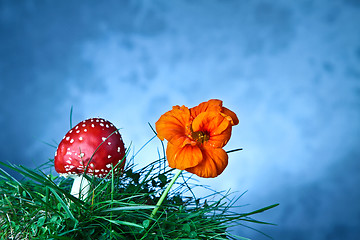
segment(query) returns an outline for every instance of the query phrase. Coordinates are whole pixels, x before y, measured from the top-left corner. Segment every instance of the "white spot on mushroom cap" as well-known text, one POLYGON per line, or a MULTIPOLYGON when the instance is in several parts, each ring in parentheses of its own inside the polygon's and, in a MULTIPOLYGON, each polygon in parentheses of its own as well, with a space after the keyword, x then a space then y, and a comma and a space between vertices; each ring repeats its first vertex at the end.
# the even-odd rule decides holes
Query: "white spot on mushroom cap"
POLYGON ((77 130, 76 133, 80 133, 80 130, 77 130))
POLYGON ((73 131, 74 130, 70 130, 69 133, 72 133, 73 131))
POLYGON ((102 141, 105 141, 107 139, 104 137, 102 137, 102 141))
POLYGON ((111 155, 108 155, 108 158, 111 158, 111 155))
POLYGON ((117 152, 120 152, 121 150, 120 146, 119 148, 118 146, 117 152))
POLYGON ((111 145, 111 142, 108 142, 108 145, 111 145))
POLYGON ((86 155, 82 152, 81 151, 80 156, 81 158, 85 156, 86 155))
POLYGON ((90 126, 94 128, 96 126, 93 124, 90 126))
POLYGON ((69 135, 68 137, 66 137, 67 142, 70 138, 69 135))
POLYGON ((79 140, 82 141, 83 139, 83 137, 79 137, 79 140))
POLYGON ((74 139, 72 139, 71 138, 70 143, 73 143, 74 141, 74 139))
POLYGON ((104 126, 104 124, 102 123, 100 123, 100 126, 104 126))
POLYGON ((83 124, 82 127, 85 127, 86 125, 87 124, 83 124))
POLYGON ((95 168, 95 173, 97 173, 101 170, 96 169, 95 168))
POLYGON ((84 132, 87 132, 87 129, 84 129, 84 132))
POLYGON ((69 160, 67 160, 66 163, 70 164, 73 163, 69 160))
POLYGON ((107 164, 106 167, 107 168, 111 168, 111 164, 107 164))
POLYGON ((76 126, 75 129, 78 129, 79 127, 80 126, 76 126))
POLYGON ((90 163, 90 167, 93 168, 94 166, 94 164, 92 163, 90 163))
POLYGON ((106 124, 106 128, 109 128, 109 126, 110 125, 106 124))

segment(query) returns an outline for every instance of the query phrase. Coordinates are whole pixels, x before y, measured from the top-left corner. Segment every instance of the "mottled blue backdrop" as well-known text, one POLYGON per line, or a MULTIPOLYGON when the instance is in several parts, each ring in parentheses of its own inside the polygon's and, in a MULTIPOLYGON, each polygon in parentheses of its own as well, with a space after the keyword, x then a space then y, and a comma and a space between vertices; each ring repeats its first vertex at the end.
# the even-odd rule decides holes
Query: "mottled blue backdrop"
MULTIPOLYGON (((275 223, 279 226, 254 226, 277 239, 303 240, 358 239, 360 232, 360 0, 278 1, 262 0, 184 1, 24 1, 0 0, 0 160, 35 167, 53 157, 55 149, 41 142, 58 143, 69 128, 69 111, 74 106, 74 124, 88 117, 100 116, 108 119, 120 128, 128 147, 131 143, 135 151, 154 135, 147 123, 154 124, 161 114, 178 104, 191 107, 211 98, 223 99, 225 105, 236 112, 240 120, 226 149, 245 148, 242 152, 231 153, 229 167, 216 179, 198 179, 218 190, 248 191, 238 204, 250 203, 249 210, 279 202, 279 207, 263 215, 258 219, 275 223)), ((159 142, 154 140, 136 159, 140 165, 156 159, 159 142)), ((240 227, 235 233, 254 239, 268 239, 255 231, 240 227)))

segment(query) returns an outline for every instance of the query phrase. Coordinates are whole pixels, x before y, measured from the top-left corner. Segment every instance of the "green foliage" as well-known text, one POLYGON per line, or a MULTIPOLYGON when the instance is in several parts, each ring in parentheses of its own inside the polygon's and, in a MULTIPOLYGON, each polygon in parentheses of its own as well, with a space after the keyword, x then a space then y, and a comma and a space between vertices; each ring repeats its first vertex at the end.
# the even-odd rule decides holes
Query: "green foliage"
POLYGON ((0 239, 163 239, 246 239, 240 237, 236 237, 227 232, 229 227, 239 225, 249 222, 264 224, 269 224, 255 220, 249 217, 275 207, 277 204, 248 213, 237 213, 234 205, 238 198, 229 200, 229 193, 224 194, 216 192, 206 198, 196 198, 191 190, 195 187, 204 187, 185 180, 176 184, 166 198, 153 219, 149 218, 165 187, 173 177, 172 169, 165 168, 164 159, 164 157, 138 170, 134 170, 133 161, 129 161, 124 171, 111 173, 108 179, 88 178, 92 184, 92 190, 87 199, 80 200, 69 194, 72 180, 44 173, 49 172, 46 168, 53 167, 51 162, 40 169, 34 170, 21 166, 17 166, 0 162, 3 167, 17 171, 25 177, 21 182, 17 180, 0 167, 0 239), (222 196, 219 200, 213 200, 214 196, 222 196))

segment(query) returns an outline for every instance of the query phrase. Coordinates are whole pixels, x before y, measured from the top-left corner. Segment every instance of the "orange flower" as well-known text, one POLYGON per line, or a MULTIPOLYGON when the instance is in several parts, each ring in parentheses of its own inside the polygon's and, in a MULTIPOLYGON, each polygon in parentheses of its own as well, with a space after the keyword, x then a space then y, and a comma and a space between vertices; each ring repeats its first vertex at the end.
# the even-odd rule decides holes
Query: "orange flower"
POLYGON ((169 111, 162 115, 156 123, 156 128, 158 136, 161 140, 167 139, 168 143, 166 153, 168 161, 170 167, 188 171, 202 177, 210 178, 215 177, 222 173, 226 167, 228 162, 228 157, 226 152, 222 149, 230 139, 231 135, 232 126, 237 125, 239 121, 235 113, 228 109, 222 106, 222 100, 214 99, 204 102, 195 107, 189 109, 184 106, 175 106, 169 111))

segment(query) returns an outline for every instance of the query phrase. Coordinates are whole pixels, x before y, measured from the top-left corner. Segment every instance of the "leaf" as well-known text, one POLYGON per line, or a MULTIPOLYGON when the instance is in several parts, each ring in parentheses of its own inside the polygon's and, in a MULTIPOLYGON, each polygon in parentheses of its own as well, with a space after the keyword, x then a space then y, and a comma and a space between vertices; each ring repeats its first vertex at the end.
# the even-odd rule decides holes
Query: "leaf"
POLYGON ((144 228, 148 228, 150 224, 150 220, 144 220, 143 223, 142 223, 144 228))
POLYGON ((130 222, 117 220, 112 220, 104 217, 98 216, 93 217, 96 219, 101 219, 117 225, 122 225, 135 227, 139 228, 144 229, 144 227, 138 224, 130 222))
POLYGON ((37 222, 37 226, 40 227, 42 227, 44 225, 46 218, 47 217, 43 216, 39 218, 37 222))
POLYGON ((197 233, 194 231, 193 231, 188 235, 192 238, 196 238, 197 237, 197 233))
POLYGON ((184 231, 188 233, 191 232, 191 228, 189 224, 184 224, 182 228, 184 231))
POLYGON ((76 224, 74 225, 77 225, 78 221, 73 215, 70 210, 68 206, 63 200, 56 192, 56 191, 51 188, 50 189, 50 190, 54 195, 61 205, 63 209, 64 209, 67 214, 67 216, 73 220, 76 224))
POLYGON ((160 185, 160 187, 164 187, 167 183, 167 176, 164 174, 160 174, 158 177, 161 182, 160 185))
POLYGON ((107 212, 122 211, 140 210, 147 209, 154 209, 155 207, 156 206, 146 205, 139 205, 137 206, 132 206, 120 207, 112 208, 104 210, 103 211, 103 212, 107 212))
POLYGON ((269 206, 253 211, 252 212, 243 214, 243 216, 247 216, 252 215, 266 211, 275 207, 279 205, 280 204, 274 204, 269 206))

